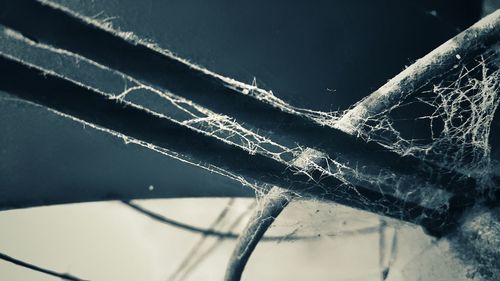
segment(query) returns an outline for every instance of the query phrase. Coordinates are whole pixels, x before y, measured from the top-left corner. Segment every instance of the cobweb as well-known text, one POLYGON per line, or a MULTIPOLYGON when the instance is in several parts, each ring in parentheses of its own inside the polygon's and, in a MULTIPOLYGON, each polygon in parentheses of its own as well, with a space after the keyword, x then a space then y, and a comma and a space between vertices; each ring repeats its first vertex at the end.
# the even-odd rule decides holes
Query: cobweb
MULTIPOLYGON (((361 121, 354 131, 345 131, 369 142, 375 142, 394 152, 404 156, 409 155, 476 179, 480 182, 480 191, 488 196, 493 196, 496 186, 492 183, 498 171, 498 163, 490 158, 491 148, 489 142, 491 125, 499 103, 499 68, 498 45, 486 52, 466 61, 458 59, 457 66, 443 78, 432 81, 415 93, 409 93, 405 98, 378 114, 361 121), (410 117, 401 115, 409 108, 418 108, 426 114, 410 117), (418 124, 418 137, 408 126, 418 124)), ((419 186, 421 192, 417 195, 404 187, 412 179, 402 179, 396 174, 386 171, 372 173, 338 158, 333 158, 314 148, 291 143, 281 143, 273 139, 269 133, 238 122, 232 117, 220 114, 170 92, 144 83, 73 53, 32 41, 9 29, 4 29, 1 36, 11 41, 1 47, 7 52, 9 47, 17 49, 24 48, 28 52, 16 52, 23 59, 64 77, 92 87, 118 103, 139 108, 161 118, 167 119, 224 142, 238 147, 250 153, 263 155, 285 164, 293 171, 310 176, 311 184, 319 184, 318 178, 311 175, 313 171, 322 173, 319 178, 334 177, 342 182, 343 186, 335 188, 338 193, 342 188, 353 189, 360 184, 369 183, 379 187, 382 193, 398 194, 402 198, 415 201, 422 205, 433 206, 448 198, 444 191, 437 191, 430 186, 419 186), (96 73, 102 73, 122 81, 123 90, 110 89, 89 77, 85 78, 68 69, 65 60, 68 64, 75 61, 96 73), (44 57, 43 61, 36 61, 36 57, 44 57), (393 190, 381 190, 390 185, 393 190), (51 61, 47 56, 58 57, 51 61), (50 65, 57 60, 58 65, 50 65)), ((244 83, 216 74, 185 60, 176 58, 196 69, 218 78, 231 88, 269 104, 280 110, 312 120, 322 126, 342 128, 339 124, 349 111, 324 112, 292 106, 269 91, 259 88, 255 79, 249 84, 244 83)), ((86 125, 122 138, 125 142, 139 145, 236 180, 255 190, 258 202, 270 187, 232 172, 191 159, 177 153, 98 126, 62 113, 57 113, 86 125)), ((318 235, 326 231, 328 236, 335 236, 324 225, 322 221, 308 219, 292 223, 296 227, 284 235, 288 236, 309 234, 312 228, 318 235)), ((109 22, 103 23, 87 18, 90 22, 131 41, 142 43, 169 56, 174 55, 150 43, 137 38, 131 33, 113 30, 109 22)), ((366 232, 379 231, 384 222, 377 222, 366 232)), ((304 194, 298 193, 294 196, 301 198, 304 194)), ((368 204, 379 204, 362 199, 368 204)))
POLYGON ((402 155, 411 155, 426 161, 432 162, 451 170, 458 171, 467 176, 473 177, 481 182, 481 187, 487 189, 494 189, 495 185, 491 181, 496 169, 497 163, 490 158, 491 150, 489 142, 490 130, 499 102, 499 81, 500 73, 498 69, 498 49, 474 59, 472 63, 461 66, 455 73, 449 74, 446 78, 428 86, 419 93, 413 95, 380 113, 361 122, 359 126, 358 135, 368 141, 374 141, 402 155), (427 115, 413 117, 416 122, 424 123, 426 127, 423 137, 411 139, 397 128, 401 125, 401 116, 394 117, 390 114, 399 110, 407 110, 410 106, 422 109, 427 115))
MULTIPOLYGON (((50 72, 60 73, 63 77, 92 87, 116 102, 139 108, 161 118, 167 119, 229 144, 237 146, 251 154, 260 154, 284 164, 297 173, 308 175, 312 184, 317 184, 326 177, 333 177, 341 181, 345 187, 334 188, 337 193, 345 189, 356 190, 355 186, 366 184, 374 186, 383 194, 389 193, 424 206, 435 207, 448 199, 451 194, 420 184, 418 194, 413 187, 414 178, 406 178, 384 169, 375 171, 359 166, 339 157, 334 158, 319 150, 292 142, 282 143, 273 139, 272 134, 239 122, 231 117, 217 113, 168 91, 149 85, 70 52, 32 41, 9 29, 4 29, 3 36, 10 43, 3 46, 4 50, 26 50, 15 54, 21 59, 40 65, 50 72), (86 77, 68 69, 68 65, 75 61, 83 69, 92 73, 104 73, 108 76, 122 81, 123 90, 111 89, 101 84, 92 77, 86 77), (320 172, 320 177, 313 177, 312 172, 320 172), (56 58, 47 61, 46 56, 56 58)), ((381 113, 362 120, 354 131, 345 131, 371 142, 375 142, 401 155, 411 155, 481 180, 485 190, 491 188, 490 179, 495 166, 490 157, 489 130, 498 102, 498 51, 495 47, 488 52, 471 60, 458 60, 457 67, 444 78, 429 84, 429 88, 409 95, 381 113), (421 121, 427 121, 427 136, 416 138, 401 131, 400 118, 393 115, 400 109, 423 106, 433 109, 426 115, 415 118, 421 121)), ((116 31, 109 22, 100 22, 93 19, 85 20, 137 44, 143 44, 168 56, 179 60, 193 68, 220 79, 227 86, 243 94, 251 96, 280 110, 312 120, 320 125, 343 129, 339 124, 351 110, 324 112, 292 106, 276 96, 270 91, 259 88, 255 78, 250 85, 216 74, 185 60, 181 59, 149 42, 138 39, 132 33, 116 31)), ((87 123, 83 120, 76 120, 85 124, 118 136, 128 143, 134 143, 234 179, 255 190, 258 198, 270 187, 228 171, 187 158, 175 152, 87 123)), ((377 204, 359 196, 366 205, 377 204)))

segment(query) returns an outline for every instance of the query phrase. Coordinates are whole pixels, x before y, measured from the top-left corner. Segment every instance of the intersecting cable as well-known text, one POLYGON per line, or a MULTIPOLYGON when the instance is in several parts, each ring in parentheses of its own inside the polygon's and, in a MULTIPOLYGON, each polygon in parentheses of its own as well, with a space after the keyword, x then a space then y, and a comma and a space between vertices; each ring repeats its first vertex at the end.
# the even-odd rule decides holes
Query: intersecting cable
MULTIPOLYGON (((260 166, 264 170, 269 169, 274 172, 262 174, 248 162, 234 161, 238 156, 218 158, 197 140, 192 147, 182 144, 190 134, 176 126, 175 131, 182 131, 182 138, 169 134, 177 140, 163 140, 158 132, 145 132, 144 128, 132 126, 118 128, 107 119, 92 119, 97 112, 79 112, 78 117, 112 129, 117 129, 121 133, 130 133, 137 137, 144 137, 154 145, 166 144, 175 151, 205 161, 211 165, 242 173, 251 178, 257 178, 268 184, 296 190, 303 190, 353 207, 365 209, 421 224, 438 232, 447 226, 443 222, 455 216, 450 211, 457 211, 463 207, 451 204, 450 194, 445 193, 441 200, 430 202, 421 202, 418 196, 413 201, 406 197, 398 198, 399 190, 393 190, 391 181, 397 181, 398 187, 412 186, 422 179, 436 184, 434 188, 452 189, 475 184, 473 180, 465 179, 451 172, 427 165, 422 169, 416 169, 420 162, 410 157, 401 157, 374 143, 367 144, 356 138, 327 126, 300 110, 275 99, 270 103, 271 96, 262 97, 262 91, 251 88, 260 94, 253 96, 248 92, 249 88, 241 83, 220 76, 197 67, 143 42, 127 40, 124 35, 102 27, 62 8, 44 1, 19 0, 15 1, 0 1, 3 11, 0 15, 0 22, 9 26, 38 41, 53 44, 88 57, 112 68, 162 88, 166 88, 212 109, 261 128, 289 136, 310 147, 319 147, 332 155, 330 163, 332 170, 316 169, 314 173, 298 175, 295 171, 289 171, 290 166, 259 155, 247 155, 236 153, 254 163, 262 161, 268 164, 260 166), (390 182, 373 182, 373 177, 361 178, 365 171, 357 168, 368 170, 377 176, 383 171, 390 182), (40 21, 36 26, 20 19, 24 16, 36 16, 40 21), (346 185, 351 182, 356 188, 335 189, 335 193, 329 191, 334 186, 346 185), (80 36, 67 36, 69 31, 80 36), (334 162, 341 158, 343 163, 334 162), (96 39, 90 42, 84 38, 96 39), (105 49, 101 46, 114 46, 105 49), (346 167, 346 163, 354 166, 346 167), (280 120, 279 125, 274 120, 280 120)), ((67 110, 68 104, 57 104, 50 100, 40 100, 32 96, 28 98, 58 110, 67 110)), ((14 86, 10 91, 19 92, 14 86)), ((190 135, 201 139, 199 134, 190 135)), ((60 92, 57 98, 64 99, 60 92)), ((129 115, 136 116, 127 109, 129 115)), ((417 190, 430 190, 426 187, 417 190)))
MULTIPOLYGON (((276 136, 288 136, 302 145, 323 150, 335 157, 340 154, 351 162, 365 162, 358 165, 374 172, 388 168, 403 174, 418 174, 423 177, 429 177, 429 167, 424 171, 412 168, 419 165, 420 160, 397 155, 373 143, 369 144, 325 125, 323 114, 290 106, 269 93, 208 71, 172 55, 163 50, 147 44, 130 35, 114 31, 51 2, 30 0, 8 1, 2 0, 4 13, 0 15, 0 22, 17 30, 39 42, 54 45, 89 58, 97 62, 136 78, 140 81, 166 89, 214 111, 231 117, 238 121, 267 131, 276 132, 276 136), (33 17, 39 19, 36 25, 31 25, 21 19, 25 17, 33 17), (68 34, 79 34, 79 36, 68 36, 68 34), (90 41, 84 38, 93 38, 90 41)), ((433 180, 446 185, 452 183, 455 177, 448 171, 441 171, 437 166, 432 173, 433 180)), ((461 184, 450 184, 456 186, 461 184)))
MULTIPOLYGON (((261 241, 265 233, 279 215, 288 205, 295 195, 290 191, 274 186, 269 192, 265 193, 261 199, 259 208, 256 208, 251 218, 237 240, 236 245, 233 251, 226 268, 225 281, 239 281, 246 265, 257 244, 261 241)), ((311 149, 307 149, 293 161, 293 165, 301 169, 310 170, 315 166, 320 167, 326 163, 321 159, 322 154, 317 151, 311 149)))
POLYGON ((405 69, 374 92, 360 101, 350 110, 345 114, 335 126, 344 131, 356 134, 363 122, 373 116, 377 115, 396 104, 409 95, 417 91, 428 83, 437 78, 445 76, 449 71, 453 70, 459 61, 472 54, 484 51, 487 47, 498 43, 500 39, 500 9, 499 9, 476 23, 456 36, 441 45, 405 69))
POLYGON ((425 225, 428 217, 430 222, 435 220, 441 224, 448 215, 437 213, 433 206, 421 205, 417 202, 408 202, 407 198, 399 198, 389 194, 380 194, 380 190, 361 186, 355 188, 331 189, 346 184, 333 176, 324 177, 320 172, 311 175, 298 173, 287 164, 259 154, 250 154, 236 146, 217 140, 199 131, 195 131, 174 120, 153 114, 128 102, 117 103, 104 94, 27 63, 2 55, 0 59, 0 67, 5 79, 1 81, 0 88, 12 94, 58 111, 76 120, 121 137, 126 136, 129 141, 136 139, 137 144, 160 151, 164 149, 177 152, 175 155, 183 155, 195 163, 206 163, 211 167, 237 172, 240 176, 273 186, 279 186, 292 191, 319 197, 374 212, 386 212, 391 210, 387 215, 425 225), (406 212, 400 212, 403 207, 406 212), (421 214, 428 214, 424 218, 421 214), (371 204, 365 204, 373 200, 371 204))
MULTIPOLYGON (((216 248, 220 246, 223 241, 222 237, 218 237, 216 241, 205 251, 198 256, 186 269, 180 277, 180 281, 184 280, 193 272, 195 268, 207 258, 216 248)), ((247 208, 244 212, 243 212, 236 218, 234 220, 228 227, 228 231, 233 231, 241 222, 247 215, 249 211, 251 211, 255 206, 255 202, 250 203, 247 208)))
MULTIPOLYGON (((185 230, 195 233, 215 237, 219 239, 228 239, 233 240, 239 238, 239 233, 232 232, 228 231, 220 231, 216 229, 212 228, 203 228, 188 224, 177 221, 166 217, 157 213, 151 211, 135 203, 130 201, 122 200, 123 204, 144 215, 156 221, 164 224, 173 226, 185 230)), ((305 236, 300 236, 292 235, 286 234, 288 235, 276 236, 268 236, 262 237, 261 241, 266 242, 281 242, 303 240, 311 240, 319 238, 315 235, 305 236)), ((327 234, 330 235, 335 235, 333 234, 327 234)))
POLYGON ((273 187, 261 200, 260 205, 251 217, 249 222, 240 236, 234 249, 229 261, 224 279, 226 281, 239 281, 243 272, 245 266, 258 243, 275 219, 290 202, 290 194, 278 187, 273 187))
POLYGON ((26 268, 49 275, 60 278, 64 280, 77 281, 85 281, 85 279, 82 279, 66 273, 61 273, 48 269, 40 267, 36 265, 31 264, 12 257, 3 253, 0 253, 0 260, 3 260, 17 265, 26 268))
POLYGON ((230 232, 223 232, 216 229, 212 227, 206 228, 202 228, 180 222, 176 221, 153 212, 142 207, 134 202, 128 201, 123 200, 122 203, 136 211, 144 215, 149 217, 154 220, 162 223, 176 227, 196 233, 201 234, 204 236, 210 236, 219 237, 225 239, 236 239, 238 236, 238 234, 230 232))
MULTIPOLYGON (((207 234, 203 234, 201 238, 197 242, 191 249, 174 272, 170 276, 168 279, 169 281, 173 281, 177 279, 178 275, 188 266, 190 262, 195 256, 199 250, 206 240, 208 236, 207 234)), ((210 230, 214 230, 222 223, 235 200, 234 198, 230 198, 226 205, 209 227, 210 230)))
MULTIPOLYGON (((457 58, 461 58, 460 54, 465 55, 480 49, 484 48, 484 40, 478 40, 479 35, 489 41, 498 41, 499 34, 498 25, 498 19, 500 12, 479 22, 456 37, 450 40, 419 60, 359 103, 345 114, 341 120, 335 124, 336 127, 351 134, 356 134, 363 122, 369 118, 375 116, 405 98, 405 94, 410 94, 422 87, 433 78, 442 75, 451 69, 450 64, 455 64, 457 58)), ((284 209, 289 200, 275 197, 269 193, 264 196, 265 203, 261 212, 269 216, 261 216, 257 213, 255 220, 251 220, 247 226, 246 230, 242 233, 228 265, 226 274, 225 281, 239 281, 246 263, 259 240, 278 214, 284 209)), ((380 228, 380 253, 379 262, 382 268, 382 281, 387 278, 396 241, 396 232, 394 232, 390 251, 389 264, 385 267, 385 242, 386 222, 382 221, 380 228)))
MULTIPOLYGON (((158 222, 168 225, 180 228, 181 229, 195 233, 214 237, 218 239, 223 239, 234 240, 238 238, 240 233, 228 231, 220 231, 213 229, 203 228, 177 221, 169 218, 147 209, 139 205, 130 201, 122 200, 122 203, 136 211, 158 222)), ((319 235, 295 235, 295 231, 288 234, 276 236, 266 236, 262 237, 261 242, 289 242, 305 240, 315 240, 319 239, 319 235)), ((321 235, 323 236, 332 237, 345 236, 369 234, 378 232, 380 227, 378 226, 369 226, 354 230, 347 230, 339 232, 327 233, 321 235)))
MULTIPOLYGON (((343 119, 336 126, 346 131, 350 131, 351 134, 356 132, 351 128, 354 127, 353 123, 350 123, 350 120, 365 120, 366 117, 369 117, 373 114, 375 114, 381 105, 384 107, 391 104, 389 102, 401 99, 403 97, 395 95, 387 94, 387 91, 383 90, 386 86, 390 88, 393 87, 396 89, 396 94, 399 94, 403 91, 400 89, 405 89, 416 90, 415 85, 418 84, 404 76, 410 74, 412 75, 422 73, 425 75, 415 75, 416 79, 420 81, 428 79, 426 75, 433 72, 429 72, 428 66, 430 65, 435 66, 425 60, 422 60, 425 62, 420 61, 424 67, 418 65, 406 73, 404 72, 402 73, 403 79, 398 75, 394 80, 397 82, 392 81, 392 80, 381 88, 380 92, 374 94, 375 98, 371 98, 372 96, 362 102, 356 107, 345 115, 343 119), (364 118, 360 118, 361 115, 364 118), (403 83, 400 82, 403 81, 403 83)), ((498 21, 495 17, 492 25, 491 22, 488 22, 489 25, 480 26, 484 29, 486 26, 486 32, 483 30, 479 30, 482 32, 474 33, 477 29, 472 29, 466 34, 465 38, 468 39, 472 38, 476 39, 481 36, 487 38, 481 42, 487 41, 491 41, 491 34, 495 34, 494 32, 498 30, 495 20, 498 21)), ((282 202, 278 200, 273 202, 273 198, 267 198, 270 194, 266 195, 264 200, 269 200, 269 204, 264 206, 268 206, 262 209, 262 213, 279 214, 283 208, 287 203, 282 202)), ((254 225, 250 224, 248 229, 255 229, 259 232, 262 232, 262 236, 266 229, 270 224, 270 222, 267 226, 266 222, 258 221, 254 225)), ((249 257, 249 254, 255 246, 249 248, 245 246, 241 247, 243 253, 241 257, 244 257, 247 252, 249 257)), ((449 64, 445 63, 446 61, 440 58, 439 62, 442 67, 444 65, 443 69, 448 69, 450 68, 449 64)), ((467 45, 463 44, 465 51, 476 48, 476 45, 467 45)), ((190 92, 194 89, 177 89, 184 93, 192 95, 194 93, 190 92)), ((258 243, 258 238, 255 242, 254 238, 250 238, 246 245, 252 245, 258 243)), ((311 142, 311 139, 304 138, 303 134, 298 134, 303 136, 300 139, 305 141, 305 143, 318 143, 315 141, 311 142)), ((261 119, 259 124, 269 128, 269 124, 264 124, 261 119)), ((130 72, 130 69, 124 68, 122 66, 121 71, 130 72)), ((298 124, 293 122, 286 122, 290 125, 296 126, 298 124)), ((463 37, 462 40, 455 40, 461 43, 467 41, 463 37)), ((452 56, 447 52, 444 57, 449 58, 452 56)), ((231 276, 237 276, 238 274, 236 269, 236 273, 228 275, 231 276)), ((451 53, 456 55, 456 50, 452 49, 451 53)), ((245 119, 245 116, 240 114, 238 117, 245 119)), ((197 99, 197 96, 190 96, 190 98, 197 99)), ((245 259, 239 259, 243 261, 243 266, 246 261, 245 259)), ((297 131, 291 133, 296 136, 297 134, 297 131)), ((398 168, 399 164, 397 165, 391 167, 398 168)), ((293 121, 294 119, 289 119, 286 121, 293 121)), ((493 40, 498 37, 493 36, 493 40)), ((443 54, 438 52, 438 56, 443 54)), ((390 160, 389 165, 393 164, 390 160)), ((120 64, 114 66, 117 66, 120 68, 120 64)), ((296 119, 300 121, 305 121, 303 120, 296 119)), ((339 146, 334 147, 339 149, 339 146)), ((176 87, 171 85, 170 85, 170 87, 176 87)), ((274 218, 276 216, 270 215, 274 218)), ((241 268, 240 275, 243 268, 241 268)), ((216 107, 218 105, 212 105, 216 107)), ((353 121, 355 125, 356 121, 353 121)), ((446 181, 450 181, 447 178, 446 181)), ((338 141, 336 144, 339 145, 338 141)), ((462 48, 458 50, 463 50, 462 48)), ((157 83, 159 81, 154 81, 157 83)), ((340 145, 342 148, 342 143, 340 145)), ((258 236, 253 236, 257 238, 258 236)), ((231 112, 234 113, 234 110, 231 112)), ((304 126, 308 127, 309 125, 304 126)), ((458 37, 459 39, 462 37, 458 37)), ((358 146, 354 147, 357 148, 358 146)))

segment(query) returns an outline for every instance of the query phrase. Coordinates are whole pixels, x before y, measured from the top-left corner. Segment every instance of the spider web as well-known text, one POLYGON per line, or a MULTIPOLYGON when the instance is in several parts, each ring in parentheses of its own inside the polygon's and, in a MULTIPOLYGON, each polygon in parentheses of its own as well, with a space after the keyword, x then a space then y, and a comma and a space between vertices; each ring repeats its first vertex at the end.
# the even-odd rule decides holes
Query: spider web
MULTIPOLYGON (((442 78, 409 95, 377 115, 361 120, 354 129, 343 130, 362 138, 369 142, 375 142, 403 156, 410 155, 477 179, 482 193, 493 196, 496 188, 493 182, 498 173, 498 163, 491 159, 491 148, 489 142, 490 129, 499 103, 499 70, 498 45, 486 52, 466 61, 459 58, 456 68, 442 78), (415 138, 404 128, 407 118, 401 118, 401 112, 410 107, 424 108, 427 114, 414 118, 425 125, 419 137, 415 138)), ((159 117, 170 120, 226 143, 237 146, 251 154, 260 154, 285 164, 293 171, 310 176, 312 184, 318 179, 311 175, 312 171, 320 171, 322 177, 336 177, 344 185, 335 189, 336 193, 343 188, 354 189, 358 185, 368 183, 379 187, 382 194, 391 193, 426 206, 437 206, 451 196, 444 191, 437 191, 430 185, 420 184, 418 194, 412 186, 404 188, 413 179, 404 179, 388 171, 380 171, 376 174, 338 158, 333 159, 321 151, 289 142, 281 143, 272 139, 268 133, 238 122, 231 117, 217 113, 167 91, 143 83, 129 76, 122 74, 72 53, 34 42, 11 30, 5 28, 1 36, 9 42, 1 47, 7 52, 16 48, 16 56, 26 56, 20 59, 39 65, 64 77, 97 89, 114 101, 139 108, 159 117), (103 85, 89 77, 83 77, 67 69, 67 64, 76 60, 80 67, 92 69, 92 73, 102 73, 122 83, 122 90, 103 85), (50 60, 45 56, 57 56, 58 60, 50 60), (389 185, 393 190, 381 189, 389 185), (18 52, 23 47, 27 52, 18 52), (44 57, 43 62, 36 59, 44 57)), ((222 80, 229 87, 271 105, 280 110, 310 119, 323 126, 342 129, 343 117, 350 115, 350 110, 341 112, 322 112, 293 106, 282 100, 269 91, 259 88, 255 80, 249 85, 211 72, 187 61, 177 58, 192 67, 222 80)), ((63 116, 121 138, 126 142, 139 145, 236 180, 254 189, 259 200, 270 187, 228 171, 190 159, 176 153, 58 112, 63 116)), ((116 32, 126 39, 143 43, 170 56, 169 52, 137 38, 130 32, 116 32)), ((318 229, 317 222, 312 223, 308 220, 291 231, 288 235, 296 235, 300 229, 318 229)), ((111 24, 88 20, 93 23, 113 32, 111 24)), ((365 204, 379 204, 365 199, 365 204)), ((304 196, 298 192, 297 197, 304 196)))

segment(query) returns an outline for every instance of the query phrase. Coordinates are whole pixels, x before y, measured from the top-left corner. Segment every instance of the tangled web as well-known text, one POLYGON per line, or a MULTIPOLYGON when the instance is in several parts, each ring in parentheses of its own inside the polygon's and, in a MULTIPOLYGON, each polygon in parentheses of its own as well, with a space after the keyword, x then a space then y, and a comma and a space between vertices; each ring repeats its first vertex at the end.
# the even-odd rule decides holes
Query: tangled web
MULTIPOLYGON (((488 140, 490 127, 498 101, 498 65, 497 52, 494 48, 492 53, 479 57, 476 64, 471 66, 460 62, 456 69, 461 69, 434 83, 431 88, 414 93, 408 93, 407 97, 376 115, 368 117, 358 124, 356 131, 345 131, 369 141, 376 142, 401 155, 411 155, 463 174, 481 179, 485 186, 489 186, 486 175, 493 171, 488 140), (401 129, 400 118, 392 113, 419 104, 433 109, 426 115, 417 117, 420 121, 428 120, 429 137, 425 139, 408 136, 401 129)), ((424 206, 438 206, 448 198, 446 192, 434 189, 430 186, 420 185, 416 194, 412 178, 404 178, 388 170, 382 169, 374 171, 337 157, 333 157, 317 149, 292 142, 284 143, 274 140, 272 134, 244 124, 233 118, 213 111, 168 91, 148 84, 70 52, 32 41, 6 28, 3 35, 10 40, 15 48, 21 48, 31 49, 20 56, 40 51, 43 55, 22 58, 30 62, 39 57, 53 56, 60 60, 67 60, 69 65, 75 61, 81 66, 85 65, 96 72, 122 81, 123 90, 108 89, 91 77, 84 79, 76 72, 60 69, 58 65, 50 65, 52 60, 35 63, 75 81, 80 81, 106 95, 112 100, 142 109, 160 118, 164 118, 229 144, 237 146, 251 154, 260 154, 278 161, 297 173, 307 175, 311 180, 311 184, 317 184, 326 177, 333 177, 343 183, 343 187, 335 188, 335 192, 342 194, 344 189, 356 190, 355 186, 368 184, 379 190, 381 194, 397 194, 397 196, 424 206), (313 172, 319 173, 320 177, 312 177, 313 172)), ((250 85, 214 73, 180 58, 156 46, 119 31, 113 30, 112 26, 90 19, 86 20, 137 44, 143 44, 165 55, 179 60, 197 70, 221 80, 225 85, 245 95, 249 95, 282 111, 311 120, 322 126, 337 128, 343 117, 355 108, 342 112, 324 112, 292 106, 269 91, 259 88, 255 79, 250 85)), ((259 199, 270 187, 226 170, 191 159, 177 153, 101 128, 100 129, 123 138, 126 142, 138 144, 178 159, 234 179, 254 189, 259 199)), ((360 193, 360 200, 367 204, 380 204, 363 198, 360 193)))
POLYGON ((500 89, 500 72, 498 68, 498 51, 494 50, 493 54, 489 54, 487 58, 481 56, 475 60, 473 66, 464 65, 457 71, 444 79, 440 79, 436 84, 429 85, 419 93, 415 94, 361 123, 358 132, 359 136, 369 141, 375 141, 401 155, 410 155, 460 173, 478 180, 481 188, 488 189, 492 192, 495 187, 491 181, 495 173, 497 163, 491 159, 490 134, 491 125, 500 101, 499 93, 500 89), (406 110, 410 107, 417 107, 428 114, 416 116, 414 120, 425 124, 425 136, 417 139, 411 139, 399 131, 401 121, 405 122, 404 117, 393 117, 393 112, 400 116, 399 110, 406 110))
MULTIPOLYGON (((415 92, 409 93, 402 99, 377 114, 359 121, 355 131, 344 131, 362 138, 368 142, 375 142, 402 156, 409 155, 476 179, 481 183, 482 192, 492 196, 496 187, 493 183, 498 164, 490 158, 491 148, 489 142, 491 124, 500 101, 499 93, 500 81, 498 45, 473 59, 462 60, 458 57, 459 63, 443 77, 430 82, 415 92), (420 123, 417 138, 413 134, 413 129, 408 129, 408 120, 420 123), (409 108, 417 108, 415 118, 402 115, 409 108)), ((295 172, 309 176, 312 185, 317 184, 325 177, 334 177, 344 184, 334 190, 342 196, 342 188, 354 190, 357 185, 369 184, 379 189, 381 194, 389 193, 424 206, 433 207, 448 199, 444 191, 439 191, 420 183, 409 184, 412 180, 384 170, 373 173, 339 158, 334 158, 314 148, 288 143, 284 144, 273 139, 271 134, 241 123, 231 117, 213 111, 168 91, 148 84, 72 53, 29 40, 9 30, 5 30, 3 35, 14 41, 22 41, 31 51, 56 56, 60 60, 45 59, 44 63, 38 63, 48 70, 59 73, 64 71, 49 63, 67 60, 69 65, 75 61, 80 65, 88 65, 93 71, 120 78, 124 84, 122 92, 110 91, 91 79, 81 82, 99 91, 111 100, 141 109, 158 117, 163 118, 242 149, 251 154, 261 154, 284 164, 295 172), (312 176, 313 172, 319 172, 320 176, 312 176), (420 193, 414 193, 417 186, 420 193)), ((176 58, 191 67, 221 80, 227 86, 245 95, 249 95, 282 111, 309 119, 322 126, 342 128, 339 124, 356 106, 344 112, 323 112, 293 106, 275 96, 272 92, 260 89, 255 81, 250 85, 213 73, 189 62, 176 58)), ((133 143, 236 180, 256 191, 257 199, 261 199, 270 187, 232 172, 200 162, 177 153, 86 122, 58 112, 64 116, 122 138, 126 143, 133 143)), ((118 32, 97 22, 88 21, 137 44, 143 44, 170 57, 174 55, 149 43, 137 39, 130 33, 118 32)), ((82 81, 81 77, 70 71, 61 74, 64 78, 82 81)), ((381 204, 364 198, 359 194, 360 200, 366 205, 381 204)), ((13 43, 17 49, 19 43, 13 43)))

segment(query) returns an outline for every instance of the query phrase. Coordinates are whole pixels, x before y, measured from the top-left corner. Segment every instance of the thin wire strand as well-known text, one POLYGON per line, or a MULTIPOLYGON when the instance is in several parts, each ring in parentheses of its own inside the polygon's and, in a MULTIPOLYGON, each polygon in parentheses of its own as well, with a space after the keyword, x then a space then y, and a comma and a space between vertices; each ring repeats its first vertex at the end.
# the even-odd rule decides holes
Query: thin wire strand
POLYGON ((87 281, 84 279, 82 279, 66 273, 60 273, 49 269, 43 268, 33 264, 19 260, 3 253, 0 253, 0 259, 10 263, 12 263, 21 267, 42 273, 63 279, 63 280, 78 281, 87 281))

